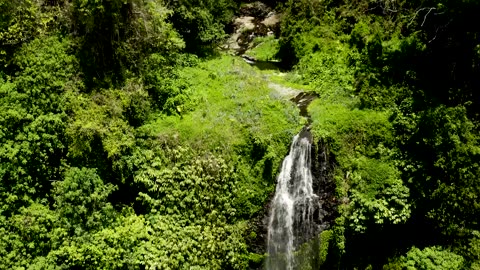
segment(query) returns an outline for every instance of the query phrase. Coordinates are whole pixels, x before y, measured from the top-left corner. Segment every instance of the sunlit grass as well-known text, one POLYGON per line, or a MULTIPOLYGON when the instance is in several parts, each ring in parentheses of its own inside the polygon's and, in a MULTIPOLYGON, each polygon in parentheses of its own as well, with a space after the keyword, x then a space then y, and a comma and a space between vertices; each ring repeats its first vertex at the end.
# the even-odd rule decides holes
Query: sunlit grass
POLYGON ((253 40, 254 47, 246 52, 247 55, 251 56, 260 61, 269 61, 278 60, 276 57, 280 48, 278 40, 273 36, 262 37, 258 37, 253 40))
POLYGON ((238 58, 227 56, 222 57, 204 62, 194 67, 187 67, 181 73, 191 84, 192 99, 196 101, 196 105, 193 111, 179 115, 168 116, 160 114, 152 121, 142 128, 157 134, 172 136, 185 143, 195 146, 211 149, 218 147, 228 150, 236 146, 248 143, 252 140, 275 141, 279 138, 291 137, 298 131, 301 120, 294 104, 287 100, 277 99, 270 95, 272 90, 268 86, 268 82, 264 80, 259 72, 238 58))

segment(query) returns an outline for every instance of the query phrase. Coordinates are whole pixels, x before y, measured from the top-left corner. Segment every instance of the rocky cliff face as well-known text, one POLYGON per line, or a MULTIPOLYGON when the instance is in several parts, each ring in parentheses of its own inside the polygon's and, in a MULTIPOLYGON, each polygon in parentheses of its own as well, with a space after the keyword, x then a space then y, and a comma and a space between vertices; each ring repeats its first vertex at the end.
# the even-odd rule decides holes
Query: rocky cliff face
POLYGON ((321 139, 316 141, 312 153, 312 171, 314 180, 313 185, 315 193, 320 197, 320 201, 322 205, 323 214, 323 218, 321 222, 325 229, 329 228, 333 223, 336 217, 338 204, 335 195, 336 186, 334 180, 335 158, 329 150, 328 145, 324 140, 321 139))

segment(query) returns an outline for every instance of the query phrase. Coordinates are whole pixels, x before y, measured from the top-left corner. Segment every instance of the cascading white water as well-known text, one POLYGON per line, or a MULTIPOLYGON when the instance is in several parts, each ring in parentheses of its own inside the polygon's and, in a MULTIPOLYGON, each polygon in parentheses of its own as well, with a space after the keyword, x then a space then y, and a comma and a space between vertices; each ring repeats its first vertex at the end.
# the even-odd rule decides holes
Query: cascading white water
POLYGON ((308 138, 299 134, 294 137, 289 154, 284 160, 282 166, 277 182, 276 191, 271 205, 268 228, 268 249, 267 270, 290 270, 297 269, 300 263, 294 250, 317 234, 319 228, 314 219, 319 219, 320 204, 318 196, 314 194, 312 185, 311 158, 311 144, 308 138))

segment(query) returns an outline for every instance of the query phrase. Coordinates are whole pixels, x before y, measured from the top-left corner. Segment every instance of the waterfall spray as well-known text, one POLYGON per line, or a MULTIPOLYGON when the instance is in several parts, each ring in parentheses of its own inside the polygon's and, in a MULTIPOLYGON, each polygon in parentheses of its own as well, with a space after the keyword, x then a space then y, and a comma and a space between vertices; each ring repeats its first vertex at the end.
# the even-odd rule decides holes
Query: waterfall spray
POLYGON ((291 270, 296 269, 305 264, 305 256, 297 254, 297 249, 303 244, 315 237, 319 232, 318 220, 321 219, 321 209, 320 200, 313 190, 312 183, 313 181, 311 169, 311 151, 310 134, 305 130, 294 137, 288 156, 284 159, 281 170, 277 180, 276 192, 271 205, 268 228, 268 241, 267 245, 268 249, 267 270, 291 270))

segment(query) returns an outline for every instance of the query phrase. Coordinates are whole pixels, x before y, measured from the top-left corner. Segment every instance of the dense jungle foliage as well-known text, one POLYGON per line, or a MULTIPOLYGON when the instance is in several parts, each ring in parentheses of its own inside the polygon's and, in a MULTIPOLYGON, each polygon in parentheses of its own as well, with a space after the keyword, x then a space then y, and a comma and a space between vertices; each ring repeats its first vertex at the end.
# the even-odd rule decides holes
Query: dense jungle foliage
POLYGON ((473 0, 312 0, 264 1, 282 15, 280 31, 274 36, 257 38, 248 53, 261 60, 281 60, 292 69, 282 76, 250 66, 241 59, 219 51, 229 32, 231 21, 244 2, 229 0, 0 0, 0 269, 247 269, 261 267, 265 254, 256 253, 252 247, 258 239, 253 221, 262 214, 275 188, 277 171, 292 139, 306 122, 294 104, 272 93, 269 81, 317 93, 318 97, 309 107, 314 137, 327 143, 335 171, 337 206, 335 225, 322 233, 322 269, 480 269, 480 25, 476 19, 480 11, 480 2, 473 0))

